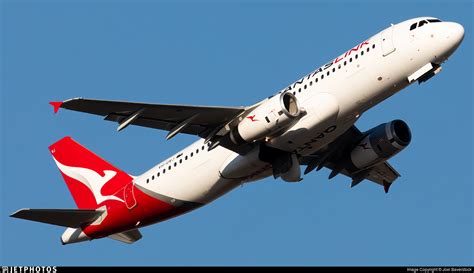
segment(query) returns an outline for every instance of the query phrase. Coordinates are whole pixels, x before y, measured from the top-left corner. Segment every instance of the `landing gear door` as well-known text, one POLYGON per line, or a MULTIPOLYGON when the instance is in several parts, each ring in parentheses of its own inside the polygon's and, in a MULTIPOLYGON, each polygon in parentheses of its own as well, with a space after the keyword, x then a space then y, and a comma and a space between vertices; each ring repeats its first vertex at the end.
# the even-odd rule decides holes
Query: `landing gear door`
POLYGON ((395 47, 393 41, 394 24, 391 27, 385 30, 381 33, 381 45, 384 57, 389 55, 390 54, 395 51, 396 48, 395 47))

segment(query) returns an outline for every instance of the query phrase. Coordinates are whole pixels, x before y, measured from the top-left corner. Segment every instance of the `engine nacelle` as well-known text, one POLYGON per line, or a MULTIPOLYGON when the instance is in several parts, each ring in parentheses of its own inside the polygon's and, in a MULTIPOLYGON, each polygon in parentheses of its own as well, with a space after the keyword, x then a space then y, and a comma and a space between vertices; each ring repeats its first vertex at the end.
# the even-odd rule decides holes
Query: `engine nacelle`
POLYGON ((261 139, 278 135, 282 133, 302 117, 302 113, 296 97, 291 92, 283 92, 281 95, 272 97, 254 110, 234 128, 230 131, 230 138, 235 144, 239 145, 245 142, 249 143, 261 139))
POLYGON ((350 154, 350 160, 354 166, 360 169, 364 169, 386 160, 392 157, 409 145, 411 138, 411 133, 407 124, 401 120, 395 120, 390 122, 382 124, 370 130, 365 138, 357 144, 350 154))

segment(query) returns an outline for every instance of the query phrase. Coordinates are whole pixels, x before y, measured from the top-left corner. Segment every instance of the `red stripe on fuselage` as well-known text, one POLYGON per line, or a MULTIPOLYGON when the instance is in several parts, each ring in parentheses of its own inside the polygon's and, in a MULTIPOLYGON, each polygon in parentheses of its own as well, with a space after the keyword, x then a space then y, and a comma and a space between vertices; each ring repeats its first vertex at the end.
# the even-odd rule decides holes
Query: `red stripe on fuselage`
POLYGON ((177 207, 155 198, 141 191, 137 187, 133 186, 133 194, 137 203, 133 208, 129 209, 126 204, 112 200, 105 201, 104 204, 106 207, 107 211, 105 219, 98 225, 90 225, 83 228, 84 233, 90 238, 95 239, 105 237, 117 233, 144 226, 163 221, 182 214, 191 210, 190 208, 177 207))

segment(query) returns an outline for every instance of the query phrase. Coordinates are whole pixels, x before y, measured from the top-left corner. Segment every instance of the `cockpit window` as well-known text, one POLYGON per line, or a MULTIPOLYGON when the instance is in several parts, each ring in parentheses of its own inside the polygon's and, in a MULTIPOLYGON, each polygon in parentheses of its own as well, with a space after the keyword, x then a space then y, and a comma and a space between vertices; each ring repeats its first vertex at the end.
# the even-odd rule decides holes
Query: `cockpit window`
POLYGON ((424 20, 419 22, 418 27, 421 27, 429 22, 425 21, 427 20, 424 20))
POLYGON ((410 31, 414 30, 415 28, 420 27, 426 24, 431 23, 441 22, 441 20, 437 19, 430 19, 426 20, 422 20, 417 23, 413 23, 410 27, 410 31))

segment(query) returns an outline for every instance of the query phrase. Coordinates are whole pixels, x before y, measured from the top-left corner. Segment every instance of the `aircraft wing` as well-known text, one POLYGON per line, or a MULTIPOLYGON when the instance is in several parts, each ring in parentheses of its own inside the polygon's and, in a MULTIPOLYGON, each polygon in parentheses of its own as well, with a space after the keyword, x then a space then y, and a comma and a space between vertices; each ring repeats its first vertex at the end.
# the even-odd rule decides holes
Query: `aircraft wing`
POLYGON ((386 161, 375 165, 363 170, 352 170, 348 167, 346 162, 343 160, 347 155, 366 135, 354 126, 353 126, 325 148, 318 152, 309 156, 304 156, 300 158, 300 165, 308 165, 305 171, 305 175, 314 169, 320 170, 323 166, 332 170, 329 176, 330 179, 340 173, 349 177, 352 179, 351 187, 356 186, 365 179, 384 186, 385 192, 388 192, 390 185, 401 175, 386 161))
MULTIPOLYGON (((105 120, 116 122, 119 124, 117 130, 119 131, 125 128, 129 125, 134 125, 169 131, 167 140, 179 133, 185 133, 199 136, 206 139, 206 143, 212 139, 215 139, 228 133, 231 124, 238 122, 240 117, 251 111, 256 105, 248 107, 226 107, 185 105, 157 104, 117 101, 100 100, 80 98, 75 98, 60 102, 49 102, 54 108, 55 113, 61 108, 103 116, 105 120)), ((238 153, 245 153, 250 147, 239 147, 227 141, 215 143, 225 147, 238 153)))
POLYGON ((116 122, 120 124, 135 125, 164 130, 170 131, 178 125, 188 120, 188 124, 178 132, 195 135, 199 135, 231 120, 237 115, 246 109, 243 107, 215 107, 186 105, 154 104, 130 102, 99 100, 79 98, 75 98, 59 103, 58 107, 102 116, 107 120, 116 122))

